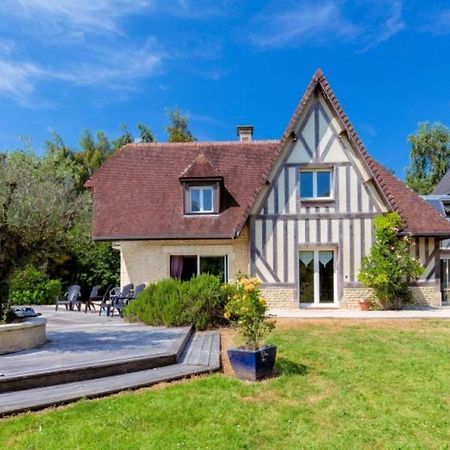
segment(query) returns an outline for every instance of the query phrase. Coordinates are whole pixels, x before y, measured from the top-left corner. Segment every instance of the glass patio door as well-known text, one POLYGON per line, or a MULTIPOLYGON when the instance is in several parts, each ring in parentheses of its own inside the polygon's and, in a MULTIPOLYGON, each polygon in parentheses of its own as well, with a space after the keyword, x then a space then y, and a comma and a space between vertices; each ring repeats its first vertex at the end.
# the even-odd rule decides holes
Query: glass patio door
POLYGON ((319 305, 335 303, 335 256, 333 250, 308 250, 299 252, 299 292, 301 304, 315 304, 319 305))
POLYGON ((450 280, 450 263, 449 265, 450 260, 448 259, 441 259, 440 262, 440 273, 442 300, 444 302, 449 302, 450 280))

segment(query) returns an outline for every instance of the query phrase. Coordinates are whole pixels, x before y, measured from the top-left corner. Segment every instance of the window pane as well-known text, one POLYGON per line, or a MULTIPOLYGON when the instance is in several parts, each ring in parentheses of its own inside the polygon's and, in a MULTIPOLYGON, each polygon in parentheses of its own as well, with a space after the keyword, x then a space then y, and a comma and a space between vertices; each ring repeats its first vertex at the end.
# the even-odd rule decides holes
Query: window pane
POLYGON ((319 268, 320 290, 320 303, 334 303, 334 256, 333 251, 319 251, 319 268))
POLYGON ((198 189, 191 189, 191 212, 199 212, 200 210, 200 190, 198 189))
POLYGON ((203 190, 203 210, 206 211, 212 211, 212 204, 213 190, 210 188, 208 188, 203 190))
POLYGON ((193 277, 197 275, 197 255, 172 255, 170 258, 170 277, 179 279, 182 281, 188 281, 193 277))
POLYGON ((310 251, 300 251, 299 254, 300 296, 300 303, 314 303, 314 252, 310 251))
POLYGON ((318 171, 317 174, 317 196, 320 197, 330 197, 331 193, 331 173, 328 171, 318 171))
POLYGON ((225 256, 216 256, 204 257, 200 256, 200 273, 208 273, 212 275, 215 275, 220 277, 222 281, 226 281, 226 275, 225 256))
POLYGON ((300 196, 304 198, 309 198, 313 197, 313 172, 309 172, 303 171, 300 174, 300 196))

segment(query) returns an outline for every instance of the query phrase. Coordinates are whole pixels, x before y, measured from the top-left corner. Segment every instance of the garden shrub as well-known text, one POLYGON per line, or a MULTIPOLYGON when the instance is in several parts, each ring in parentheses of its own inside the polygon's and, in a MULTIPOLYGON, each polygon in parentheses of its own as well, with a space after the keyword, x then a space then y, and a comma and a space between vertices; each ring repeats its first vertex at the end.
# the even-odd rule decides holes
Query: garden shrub
POLYGON ((151 284, 132 302, 125 308, 125 317, 129 320, 134 321, 138 320, 150 325, 180 326, 193 324, 199 330, 205 329, 210 325, 218 325, 224 322, 223 314, 228 292, 227 285, 223 285, 217 276, 203 274, 184 282, 169 278, 151 284))
POLYGON ((275 326, 274 322, 266 320, 268 308, 266 299, 262 295, 259 287, 260 281, 256 278, 251 278, 246 275, 242 275, 231 285, 235 291, 229 293, 224 315, 227 319, 231 319, 235 324, 243 342, 243 347, 249 350, 255 351, 261 348, 265 338, 275 326))
POLYGON ((208 325, 217 326, 224 323, 224 309, 226 302, 226 291, 227 285, 221 283, 219 277, 207 274, 201 274, 189 281, 181 284, 183 302, 188 319, 194 322, 197 329, 206 329, 208 325))
POLYGON ((409 235, 400 236, 399 232, 403 227, 403 221, 398 213, 394 212, 378 216, 374 219, 375 237, 375 242, 371 249, 370 254, 363 258, 361 270, 358 278, 363 285, 374 289, 376 296, 382 308, 401 309, 402 305, 410 300, 411 294, 409 287, 410 282, 418 278, 424 269, 417 259, 411 256, 410 252, 411 240, 409 235))
POLYGON ((45 272, 32 266, 28 266, 22 269, 18 269, 13 272, 9 279, 9 291, 8 302, 12 305, 47 304, 54 304, 57 296, 61 294, 61 282, 58 280, 51 280, 45 272))

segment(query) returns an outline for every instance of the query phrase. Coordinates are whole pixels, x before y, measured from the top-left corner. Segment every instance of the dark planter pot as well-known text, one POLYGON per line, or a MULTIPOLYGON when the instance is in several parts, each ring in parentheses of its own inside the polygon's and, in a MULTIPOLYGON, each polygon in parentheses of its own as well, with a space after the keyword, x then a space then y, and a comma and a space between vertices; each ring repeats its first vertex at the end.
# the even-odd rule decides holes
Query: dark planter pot
POLYGON ((253 351, 240 348, 236 348, 228 350, 228 356, 232 367, 237 377, 243 380, 255 381, 263 378, 272 375, 276 357, 276 346, 266 346, 258 350, 253 351))

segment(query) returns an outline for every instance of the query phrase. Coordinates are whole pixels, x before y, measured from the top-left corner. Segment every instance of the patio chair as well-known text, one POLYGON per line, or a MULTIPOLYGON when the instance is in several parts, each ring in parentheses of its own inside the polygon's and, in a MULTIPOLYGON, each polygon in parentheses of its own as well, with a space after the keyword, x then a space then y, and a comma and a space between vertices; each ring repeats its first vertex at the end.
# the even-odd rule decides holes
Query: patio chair
POLYGON ((67 290, 63 297, 57 297, 56 301, 55 310, 58 310, 59 305, 65 305, 67 309, 73 310, 75 306, 80 312, 81 308, 81 302, 80 297, 81 293, 81 289, 79 285, 72 285, 67 290))
POLYGON ((146 285, 147 284, 143 283, 136 286, 133 292, 133 296, 129 299, 132 300, 136 299, 139 294, 145 289, 146 285))
POLYGON ((127 303, 131 296, 133 288, 133 284, 127 284, 129 285, 125 285, 119 295, 117 295, 111 296, 111 313, 112 317, 114 314, 114 310, 118 311, 120 316, 124 315, 123 314, 123 309, 124 307, 127 303))
POLYGON ((88 299, 85 303, 85 314, 89 308, 91 311, 91 307, 95 312, 97 306, 101 307, 108 299, 109 301, 109 293, 111 288, 110 284, 105 290, 103 295, 99 294, 100 287, 101 286, 97 285, 92 288, 90 295, 88 299))

